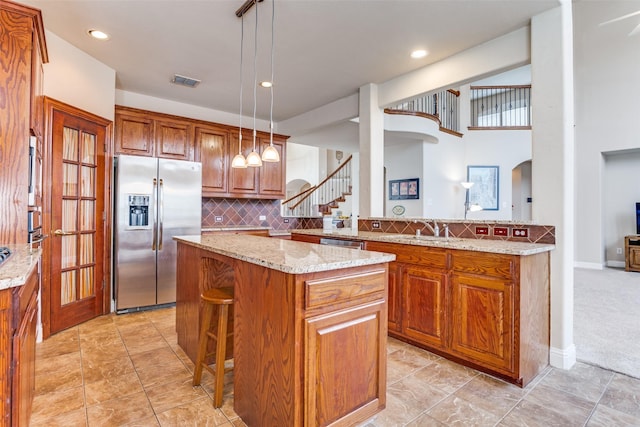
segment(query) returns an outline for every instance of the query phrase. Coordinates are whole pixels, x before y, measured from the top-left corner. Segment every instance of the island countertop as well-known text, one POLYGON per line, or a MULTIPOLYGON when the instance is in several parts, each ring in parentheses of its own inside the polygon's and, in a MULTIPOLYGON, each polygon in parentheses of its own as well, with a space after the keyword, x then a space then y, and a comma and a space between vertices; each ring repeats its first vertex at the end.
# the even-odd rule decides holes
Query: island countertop
POLYGON ((385 253, 344 248, 249 235, 215 235, 174 236, 174 240, 232 258, 291 274, 300 274, 384 263, 394 261, 396 255, 385 253))
POLYGON ((10 245, 6 246, 11 250, 11 255, 0 266, 0 290, 24 285, 29 275, 40 259, 41 253, 41 249, 30 249, 28 244, 22 245, 10 245))
POLYGON ((554 249, 556 245, 501 240, 477 239, 450 237, 451 238, 429 236, 425 235, 417 237, 413 235, 407 234, 361 231, 344 228, 325 232, 321 229, 297 229, 291 230, 292 234, 308 235, 323 238, 332 238, 406 244, 411 245, 437 247, 448 249, 465 250, 472 251, 525 256, 550 251, 554 249))

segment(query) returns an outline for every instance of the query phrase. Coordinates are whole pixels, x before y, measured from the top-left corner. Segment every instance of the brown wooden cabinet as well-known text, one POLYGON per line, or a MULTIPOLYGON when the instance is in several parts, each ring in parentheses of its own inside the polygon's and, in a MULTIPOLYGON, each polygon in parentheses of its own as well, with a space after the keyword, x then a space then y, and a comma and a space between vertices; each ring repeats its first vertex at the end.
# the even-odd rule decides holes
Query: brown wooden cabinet
POLYGON ((36 266, 28 277, 24 285, 0 291, 0 368, 2 372, 2 395, 0 407, 0 426, 28 426, 35 387, 36 328, 37 324, 39 277, 36 266))
POLYGON ((39 138, 39 145, 42 140, 42 64, 48 61, 42 18, 39 10, 15 3, 0 0, 0 43, 2 50, 0 58, 0 125, 1 154, 0 159, 0 222, 0 240, 3 244, 24 243, 28 242, 28 222, 29 200, 28 196, 29 178, 29 141, 32 134, 39 138))
MULTIPOLYGON (((246 197, 250 195, 258 196, 258 167, 236 168, 229 167, 229 185, 228 189, 231 197, 246 197)), ((242 154, 246 157, 250 154, 253 148, 252 137, 252 133, 248 131, 243 132, 242 154)), ((237 153, 238 141, 239 137, 238 132, 231 133, 231 148, 230 153, 231 160, 237 153)))
POLYGON ((197 126, 195 132, 195 160, 202 163, 202 196, 213 197, 227 194, 228 186, 229 154, 229 132, 223 128, 208 126, 197 126))
POLYGON ((115 153, 184 160, 193 160, 194 155, 193 126, 189 123, 173 117, 124 107, 116 106, 115 123, 115 153))
POLYGON ((630 235, 625 237, 625 270, 627 271, 640 272, 640 235, 630 235))
MULTIPOLYGON (((367 241, 364 249, 396 254, 396 262, 390 264, 388 307, 389 311, 389 335, 419 346, 522 386, 527 385, 549 362, 549 253, 520 256, 397 244, 367 241)), ((311 236, 292 234, 293 240, 301 240, 311 236)))
MULTIPOLYGON (((261 196, 277 198, 284 198, 286 190, 286 180, 285 176, 286 168, 286 164, 282 160, 279 162, 263 162, 263 166, 259 168, 258 191, 261 196)), ((274 137, 273 146, 279 153, 281 159, 286 159, 286 142, 281 140, 276 140, 274 137)), ((260 138, 260 154, 270 145, 269 138, 260 138)))

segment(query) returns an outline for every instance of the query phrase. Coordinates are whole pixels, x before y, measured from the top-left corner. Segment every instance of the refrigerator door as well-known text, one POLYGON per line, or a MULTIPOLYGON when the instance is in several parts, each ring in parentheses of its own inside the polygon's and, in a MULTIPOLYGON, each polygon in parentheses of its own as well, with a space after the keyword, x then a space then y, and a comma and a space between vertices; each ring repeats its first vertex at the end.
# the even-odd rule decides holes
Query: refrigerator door
POLYGON ((176 269, 177 245, 172 236, 187 235, 199 235, 201 231, 201 216, 202 204, 201 199, 202 179, 201 163, 164 159, 158 159, 159 163, 158 182, 158 237, 159 243, 157 260, 157 304, 176 302, 176 269))
POLYGON ((114 255, 115 269, 115 289, 116 311, 124 310, 128 308, 148 306, 156 304, 156 251, 154 247, 154 219, 157 213, 155 207, 157 180, 157 159, 146 157, 120 155, 117 159, 116 174, 115 251, 114 255))

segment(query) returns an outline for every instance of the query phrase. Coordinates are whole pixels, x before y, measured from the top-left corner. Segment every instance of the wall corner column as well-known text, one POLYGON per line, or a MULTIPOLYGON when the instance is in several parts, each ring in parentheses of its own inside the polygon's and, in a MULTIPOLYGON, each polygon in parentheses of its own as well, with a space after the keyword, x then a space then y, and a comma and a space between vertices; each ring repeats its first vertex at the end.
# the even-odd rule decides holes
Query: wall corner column
POLYGON ((363 217, 380 217, 384 216, 384 121, 384 112, 378 105, 378 86, 373 84, 368 84, 361 87, 359 93, 359 154, 359 214, 363 217))

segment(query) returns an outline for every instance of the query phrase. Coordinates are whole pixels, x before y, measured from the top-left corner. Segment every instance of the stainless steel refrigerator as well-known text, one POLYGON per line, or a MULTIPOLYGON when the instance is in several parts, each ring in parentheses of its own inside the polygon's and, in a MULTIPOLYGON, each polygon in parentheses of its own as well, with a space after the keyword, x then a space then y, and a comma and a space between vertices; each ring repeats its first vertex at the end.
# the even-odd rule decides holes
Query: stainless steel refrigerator
POLYGON ((145 157, 120 155, 115 160, 115 223, 114 232, 115 296, 116 312, 121 313, 175 302, 176 288, 176 269, 177 247, 172 236, 201 234, 201 163, 145 157))

